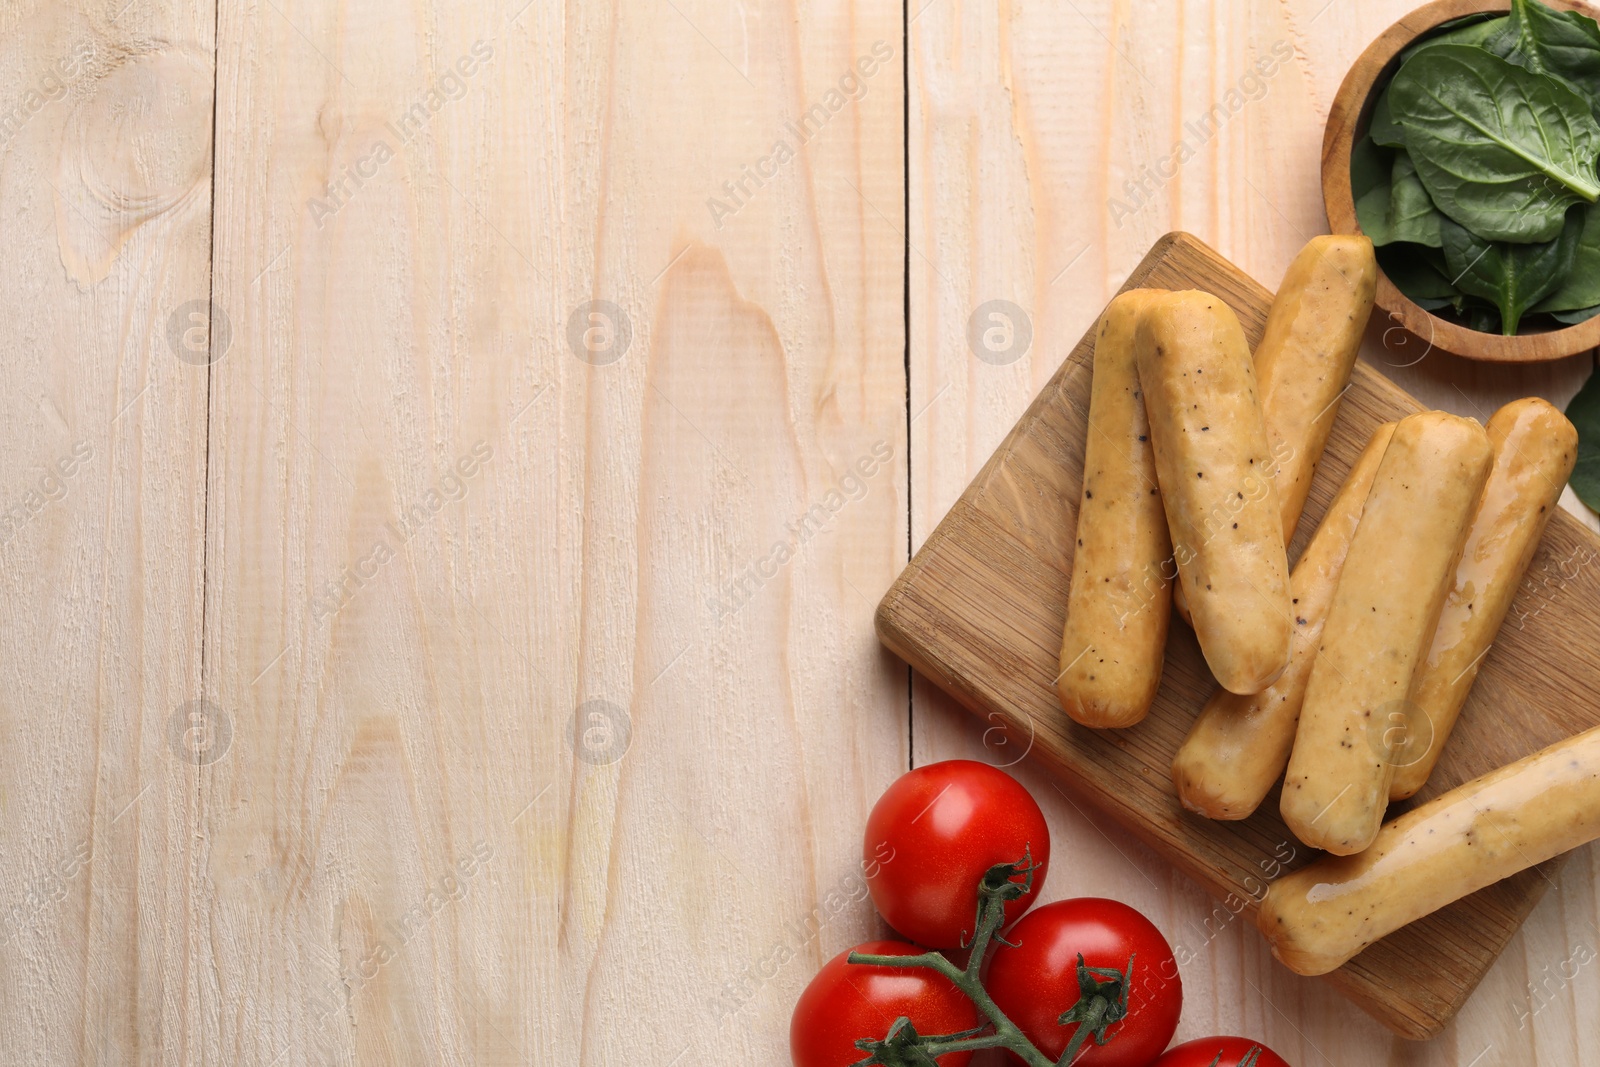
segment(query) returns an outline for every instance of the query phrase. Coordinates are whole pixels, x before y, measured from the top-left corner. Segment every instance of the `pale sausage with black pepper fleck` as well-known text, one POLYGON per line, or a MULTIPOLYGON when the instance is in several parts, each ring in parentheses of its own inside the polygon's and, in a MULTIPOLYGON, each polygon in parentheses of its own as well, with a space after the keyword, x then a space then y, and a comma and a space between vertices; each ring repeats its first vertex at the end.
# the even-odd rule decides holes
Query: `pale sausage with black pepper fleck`
POLYGON ((1314 975, 1332 971, 1378 939, 1484 887, 1600 837, 1600 729, 1596 727, 1501 768, 1434 798, 1386 824, 1368 849, 1353 856, 1324 858, 1272 884, 1256 920, 1277 958, 1297 974, 1314 975))
POLYGON ((1273 302, 1263 337, 1254 357, 1270 450, 1276 459, 1275 486, 1279 496, 1284 539, 1291 542, 1352 370, 1373 307, 1377 271, 1372 241, 1363 235, 1324 235, 1311 239, 1290 265, 1273 302))
POLYGON ((1113 728, 1133 725, 1146 717, 1159 686, 1170 617, 1170 542, 1157 484, 1148 425, 1134 358, 1134 334, 1140 312, 1163 291, 1138 289, 1119 294, 1108 306, 1097 329, 1070 591, 1062 642, 1057 687, 1062 706, 1072 719, 1090 727, 1113 728))
POLYGON ((1282 673, 1289 658, 1291 621, 1287 563, 1278 501, 1271 475, 1272 465, 1248 343, 1233 311, 1218 296, 1187 290, 1154 299, 1139 320, 1136 344, 1140 380, 1150 424, 1157 474, 1179 574, 1201 650, 1217 681, 1229 691, 1245 694, 1262 691, 1282 673))
POLYGON ((1577 431, 1563 413, 1540 398, 1525 398, 1503 406, 1491 418, 1486 429, 1494 452, 1493 465, 1428 652, 1413 681, 1406 711, 1406 743, 1427 748, 1399 757, 1390 791, 1391 800, 1411 797, 1426 783, 1448 739, 1483 660, 1496 637, 1574 465, 1577 451, 1577 431))
POLYGON ((1290 589, 1295 626, 1290 662, 1284 675, 1260 693, 1243 697, 1219 688, 1197 718, 1173 760, 1172 771, 1180 802, 1189 810, 1217 820, 1241 820, 1252 814, 1284 772, 1327 611, 1377 469, 1396 424, 1380 426, 1353 467, 1291 574, 1290 589))
MULTIPOLYGON (((1255 350, 1254 365, 1269 448, 1272 454, 1285 544, 1292 542, 1318 464, 1339 409, 1374 302, 1377 271, 1372 241, 1364 235, 1321 235, 1310 240, 1289 265, 1272 303, 1262 340, 1255 350)), ((1188 619, 1187 607, 1177 589, 1180 616, 1188 619)))
POLYGON ((1287 825, 1303 843, 1341 855, 1359 852, 1372 842, 1382 822, 1394 769, 1391 753, 1414 671, 1428 647, 1490 465, 1491 449, 1485 430, 1474 421, 1441 412, 1426 412, 1400 420, 1379 466, 1329 610, 1308 684, 1279 806, 1287 825))

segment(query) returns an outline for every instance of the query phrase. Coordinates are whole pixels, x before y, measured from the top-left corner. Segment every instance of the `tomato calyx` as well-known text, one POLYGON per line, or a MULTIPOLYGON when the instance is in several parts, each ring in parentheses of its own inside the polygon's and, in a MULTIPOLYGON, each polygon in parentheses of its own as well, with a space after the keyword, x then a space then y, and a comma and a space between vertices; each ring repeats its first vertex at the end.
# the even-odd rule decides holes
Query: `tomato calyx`
POLYGON ((1086 966, 1083 955, 1079 952, 1077 972, 1080 992, 1080 999, 1058 1018, 1058 1023, 1063 1026, 1076 1023, 1077 1027, 1060 1063, 1070 1064, 1086 1040, 1092 1036, 1096 1044, 1103 1046, 1109 1042, 1108 1027, 1126 1017, 1128 1008, 1127 997, 1130 988, 1135 954, 1130 954, 1126 971, 1086 966))
POLYGON ((1052 1061, 1007 1017, 984 988, 980 973, 992 942, 1005 940, 998 935, 1005 922, 1006 904, 1032 891, 1033 871, 1037 870, 1028 847, 1020 861, 992 866, 979 880, 977 918, 966 967, 958 967, 937 950, 904 957, 851 952, 848 963, 893 968, 926 968, 938 972, 958 987, 989 1021, 976 1029, 947 1035, 920 1035, 907 1017, 897 1018, 882 1041, 863 1037, 854 1044, 867 1055, 852 1067, 937 1067, 937 1058, 946 1054, 998 1047, 1010 1050, 1030 1067, 1068 1067, 1089 1036, 1102 1046, 1113 1038, 1106 1029, 1126 1016, 1134 957, 1130 955, 1126 971, 1086 966, 1081 953, 1078 958, 1079 1000, 1060 1017, 1061 1024, 1078 1023, 1074 1038, 1058 1060, 1052 1061))
MULTIPOLYGON (((1258 1045, 1250 1048, 1245 1057, 1239 1060, 1237 1067, 1257 1067, 1264 1048, 1258 1045)), ((1223 1055, 1220 1051, 1208 1067, 1219 1067, 1223 1055)))
POLYGON ((861 1064, 874 1064, 886 1067, 937 1067, 937 1058, 950 1053, 994 1047, 994 1043, 986 1033, 988 1025, 955 1034, 932 1036, 919 1035, 908 1018, 902 1016, 893 1023, 886 1038, 881 1041, 866 1039, 858 1040, 855 1045, 870 1055, 861 1064))
POLYGON ((982 985, 980 972, 989 947, 1004 923, 1007 903, 1031 891, 1035 867, 1029 846, 1020 861, 993 865, 979 880, 977 915, 966 968, 959 968, 937 950, 913 956, 882 956, 852 952, 848 959, 851 964, 894 967, 926 967, 941 974, 957 986, 991 1022, 974 1032, 946 1035, 918 1035, 907 1018, 897 1019, 883 1041, 864 1038, 855 1043, 867 1056, 854 1067, 935 1067, 938 1055, 1000 1046, 1014 1051, 1032 1067, 1054 1067, 1053 1063, 1035 1048, 997 1006, 982 985))
MULTIPOLYGON (((1033 874, 1040 866, 1032 861, 1031 846, 1025 846, 1024 856, 1019 862, 997 864, 986 871, 979 884, 975 929, 982 931, 987 913, 998 918, 990 932, 991 937, 1002 944, 1011 945, 997 932, 1005 917, 1005 904, 1031 892, 1033 874)), ((972 944, 976 945, 976 935, 972 944)))

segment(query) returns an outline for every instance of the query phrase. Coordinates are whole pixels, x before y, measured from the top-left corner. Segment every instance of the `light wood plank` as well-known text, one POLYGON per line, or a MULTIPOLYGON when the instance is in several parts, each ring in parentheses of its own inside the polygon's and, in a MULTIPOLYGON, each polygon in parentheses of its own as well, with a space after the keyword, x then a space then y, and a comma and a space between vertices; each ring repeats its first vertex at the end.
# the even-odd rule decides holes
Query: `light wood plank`
POLYGON ((873 931, 870 910, 829 895, 852 886, 865 810, 905 762, 905 672, 871 635, 871 599, 904 564, 906 547, 900 13, 883 5, 807 4, 797 13, 676 0, 664 5, 391 5, 368 0, 336 8, 287 1, 223 11, 221 46, 218 290, 237 337, 213 389, 208 676, 237 725, 232 751, 203 780, 206 1001, 196 1040, 216 1062, 551 1064, 784 1059, 789 1006, 824 957, 873 931), (347 167, 360 168, 394 121, 480 39, 495 53, 465 86, 330 213, 307 201, 347 167), (596 299, 622 309, 631 338, 615 360, 580 359, 567 342, 574 309, 596 299), (493 451, 460 495, 402 533, 393 528, 481 440, 493 451), (768 160, 791 121, 819 102, 826 116, 789 160, 768 160), (879 40, 890 51, 852 100, 827 96, 879 40), (476 854, 454 900, 428 904, 450 866, 476 854), (730 215, 707 204, 741 179, 747 187, 730 215), (627 721, 630 743, 609 749, 605 728, 627 721), (793 559, 774 562, 774 544, 794 539, 793 559))
MULTIPOLYGON (((911 274, 913 450, 913 541, 919 546, 1088 324, 1157 237, 1171 229, 1191 230, 1271 287, 1305 239, 1325 230, 1318 176, 1323 121, 1343 73, 1372 37, 1413 6, 1405 0, 1293 0, 1247 3, 1080 0, 1061 6, 1019 2, 989 7, 935 0, 910 23, 911 274), (967 318, 983 301, 1008 298, 1026 309, 1034 328, 1033 350, 1014 364, 997 367, 974 358, 965 341, 967 318), (1209 138, 1188 133, 1193 155, 1137 205, 1124 184, 1141 180, 1232 87, 1247 99, 1209 138), (1280 42, 1293 54, 1258 88, 1240 80, 1280 42)), ((1384 1059, 1433 1065, 1499 1061, 1569 1064, 1578 1045, 1576 1020, 1594 1014, 1597 984, 1583 969, 1534 1000, 1527 987, 1581 943, 1596 945, 1592 858, 1571 863, 1454 1026, 1426 1046, 1406 1046, 1348 1005, 1277 967, 1256 934, 1238 924, 1202 942, 1202 962, 1186 972, 1188 1000, 1179 1038, 1234 1031, 1257 1034, 1298 1064, 1366 1063, 1384 1059), (1517 1013, 1538 1002, 1538 1043, 1517 1013)), ((1212 901, 1139 846, 1104 835, 1053 789, 1048 777, 1024 764, 1017 770, 1045 805, 1060 847, 1082 858, 1053 876, 1048 898, 1100 893, 1128 900, 1186 942, 1211 911, 1212 901)), ((1540 368, 1488 368, 1407 346, 1377 323, 1362 356, 1426 402, 1483 419, 1507 398, 1538 394, 1563 404, 1589 373, 1584 358, 1540 368)), ((915 689, 914 752, 918 763, 959 755, 1007 763, 1027 741, 986 730, 919 679, 915 689)))
POLYGON ((154 0, 139 4, 9 4, 0 15, 0 210, 7 250, 0 260, 0 451, 0 564, 7 612, 0 640, 0 1059, 15 1063, 143 1063, 180 1055, 198 987, 188 964, 194 864, 196 757, 205 758, 205 730, 191 734, 182 707, 199 696, 206 428, 213 5, 154 0))

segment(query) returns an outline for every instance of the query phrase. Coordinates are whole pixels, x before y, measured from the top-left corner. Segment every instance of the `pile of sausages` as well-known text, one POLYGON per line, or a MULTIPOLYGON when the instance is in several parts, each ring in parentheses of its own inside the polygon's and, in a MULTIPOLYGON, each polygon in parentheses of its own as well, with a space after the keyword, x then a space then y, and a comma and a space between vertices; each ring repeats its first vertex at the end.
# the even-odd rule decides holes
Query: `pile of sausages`
POLYGON ((1172 607, 1190 624, 1220 688, 1195 720, 1171 767, 1178 798, 1191 811, 1216 819, 1248 818, 1282 778, 1281 816, 1300 841, 1331 854, 1273 885, 1257 920, 1279 960, 1303 975, 1329 972, 1390 931, 1500 879, 1600 836, 1600 729, 1589 731, 1437 797, 1384 825, 1388 801, 1412 796, 1427 782, 1576 461, 1576 432, 1562 413, 1537 397, 1516 401, 1495 412, 1488 425, 1434 410, 1381 426, 1372 436, 1291 572, 1286 556, 1372 310, 1376 273, 1372 244, 1363 236, 1323 236, 1312 240, 1289 267, 1254 356, 1234 312, 1211 293, 1138 289, 1117 296, 1098 325, 1076 545, 1057 689, 1067 715, 1090 728, 1126 728, 1145 718, 1158 690, 1172 607))

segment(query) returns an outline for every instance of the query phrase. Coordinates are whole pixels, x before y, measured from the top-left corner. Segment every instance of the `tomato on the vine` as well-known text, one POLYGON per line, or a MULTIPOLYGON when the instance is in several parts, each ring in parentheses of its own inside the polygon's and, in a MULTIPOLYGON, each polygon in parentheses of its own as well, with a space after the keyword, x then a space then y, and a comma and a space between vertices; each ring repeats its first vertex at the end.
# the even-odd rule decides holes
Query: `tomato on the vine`
POLYGON ((1145 1067, 1166 1048, 1176 1029, 1182 1003, 1182 985, 1173 950, 1157 928, 1139 912, 1117 901, 1099 898, 1081 898, 1050 903, 1034 910, 1008 931, 991 960, 986 986, 996 1004, 1048 1058, 1060 1058, 1078 1024, 1059 1025, 1058 1018, 1079 999, 1078 960, 1080 952, 1087 967, 1126 972, 1131 955, 1134 967, 1128 989, 1126 1017, 1107 1028, 1108 1044, 1101 1046, 1089 1041, 1075 1060, 1075 1067, 1145 1067))
MULTIPOLYGON (((794 1067, 848 1067, 867 1055, 856 1047, 855 1040, 863 1038, 882 1040, 898 1017, 907 1017, 920 1035, 951 1034, 976 1028, 979 1019, 974 1005, 952 982, 931 970, 849 964, 849 950, 828 961, 806 988, 796 1005, 791 1024, 791 1055, 794 1067)), ((926 952, 924 948, 898 941, 873 941, 850 950, 867 954, 909 956, 926 952)), ((943 1055, 936 1061, 943 1067, 964 1067, 972 1057, 971 1051, 943 1055)))
POLYGON ((1187 1042, 1170 1049, 1150 1067, 1290 1067, 1286 1060, 1260 1043, 1249 1039, 1238 1037, 1210 1037, 1187 1042), (1249 1059, 1253 1050, 1256 1058, 1249 1059))
POLYGON ((1048 827, 1036 802, 1021 784, 1001 770, 980 762, 953 759, 916 768, 896 780, 876 803, 868 819, 863 848, 864 865, 872 898, 880 914, 898 933, 918 943, 941 949, 963 948, 975 933, 975 889, 986 872, 997 865, 1017 862, 1027 853, 1036 867, 1032 875, 1032 891, 1006 903, 1006 923, 1014 922, 1036 899, 1047 872, 1050 850, 1048 827))

